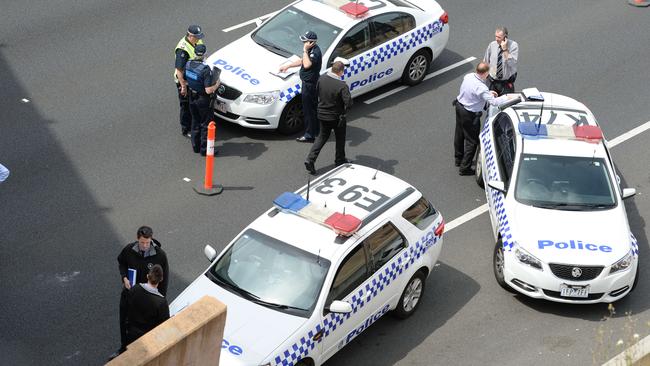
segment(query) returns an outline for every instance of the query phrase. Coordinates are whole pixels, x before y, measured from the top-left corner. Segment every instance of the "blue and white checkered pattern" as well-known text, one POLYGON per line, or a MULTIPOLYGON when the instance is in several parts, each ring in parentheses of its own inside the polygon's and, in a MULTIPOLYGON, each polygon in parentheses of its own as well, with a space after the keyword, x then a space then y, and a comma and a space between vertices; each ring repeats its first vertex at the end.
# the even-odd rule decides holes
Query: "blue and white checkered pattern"
POLYGON ((314 347, 316 343, 320 342, 340 325, 350 318, 352 314, 356 313, 367 304, 408 268, 442 237, 437 236, 432 236, 428 237, 424 237, 406 250, 383 270, 377 273, 370 279, 366 281, 366 285, 345 300, 351 303, 353 311, 347 314, 337 314, 331 313, 323 320, 323 327, 319 324, 305 336, 275 357, 273 361, 275 365, 288 366, 293 366, 301 359, 305 358, 314 347), (321 330, 324 332, 323 336, 317 341, 312 340, 313 336, 321 330))
POLYGON ((281 92, 279 98, 281 100, 287 103, 299 94, 301 89, 301 84, 296 84, 292 87, 290 87, 286 90, 281 92))
POLYGON ((637 240, 634 235, 630 232, 631 243, 633 252, 635 256, 638 256, 639 251, 638 246, 637 240))
MULTIPOLYGON (((498 223, 499 230, 501 237, 504 250, 511 251, 513 246, 513 243, 509 219, 504 205, 505 199, 504 193, 491 188, 491 195, 493 204, 498 223)), ((484 151, 483 155, 485 162, 488 178, 488 180, 499 180, 500 175, 496 165, 496 158, 493 147, 491 137, 492 133, 491 128, 491 124, 486 121, 481 136, 484 151)))
MULTIPOLYGON (((385 45, 373 50, 371 54, 364 54, 356 57, 350 60, 350 65, 345 68, 345 72, 342 78, 344 80, 363 71, 368 67, 375 66, 388 60, 392 57, 402 53, 422 44, 436 34, 441 32, 443 28, 443 23, 439 20, 437 20, 402 36, 385 45)), ((280 100, 287 103, 300 93, 300 83, 296 85, 280 92, 280 100)))
POLYGON ((350 60, 350 64, 345 70, 343 80, 364 71, 368 67, 375 66, 388 60, 392 57, 405 52, 416 46, 420 45, 436 34, 442 31, 443 25, 439 20, 414 30, 399 38, 395 39, 391 42, 376 49, 369 53, 358 56, 350 60))

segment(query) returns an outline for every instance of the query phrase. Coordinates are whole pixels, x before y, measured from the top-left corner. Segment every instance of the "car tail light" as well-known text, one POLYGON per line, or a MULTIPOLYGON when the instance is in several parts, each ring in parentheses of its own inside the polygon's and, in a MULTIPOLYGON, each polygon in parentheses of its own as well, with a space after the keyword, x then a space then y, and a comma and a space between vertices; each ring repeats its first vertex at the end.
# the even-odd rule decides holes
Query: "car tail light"
POLYGON ((449 17, 447 12, 445 10, 441 16, 440 16, 439 20, 444 24, 448 24, 449 17))
POLYGON ((438 226, 434 231, 435 236, 439 236, 438 237, 442 236, 442 235, 444 231, 444 227, 445 223, 444 224, 444 219, 443 219, 438 226))

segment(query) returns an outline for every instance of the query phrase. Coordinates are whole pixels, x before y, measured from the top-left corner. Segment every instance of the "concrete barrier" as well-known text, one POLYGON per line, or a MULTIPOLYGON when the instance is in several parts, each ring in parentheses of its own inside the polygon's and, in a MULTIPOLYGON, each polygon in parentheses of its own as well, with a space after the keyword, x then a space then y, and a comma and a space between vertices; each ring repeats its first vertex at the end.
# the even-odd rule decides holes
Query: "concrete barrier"
POLYGON ((625 350, 604 364, 602 366, 650 366, 650 336, 647 336, 635 344, 625 350))
POLYGON ((210 296, 205 296, 198 301, 188 307, 129 345, 127 351, 108 363, 107 366, 123 366, 146 365, 150 366, 177 365, 189 366, 194 365, 218 365, 227 312, 225 304, 210 296))

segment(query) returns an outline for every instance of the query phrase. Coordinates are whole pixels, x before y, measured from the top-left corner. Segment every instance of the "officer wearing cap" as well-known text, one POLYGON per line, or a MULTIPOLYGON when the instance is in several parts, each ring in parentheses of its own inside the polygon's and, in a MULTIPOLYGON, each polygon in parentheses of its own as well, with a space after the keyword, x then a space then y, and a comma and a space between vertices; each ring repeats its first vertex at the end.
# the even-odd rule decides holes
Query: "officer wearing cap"
POLYGON ((175 49, 175 69, 173 77, 177 88, 180 105, 180 122, 182 135, 188 136, 191 128, 191 116, 187 91, 187 83, 184 78, 184 71, 187 62, 195 59, 195 47, 200 44, 203 44, 202 38, 204 37, 201 27, 197 25, 190 25, 185 36, 179 41, 175 49))
POLYGON ((314 142, 315 138, 319 132, 319 123, 317 119, 317 106, 318 102, 317 87, 317 82, 320 76, 320 72, 322 63, 322 53, 317 44, 317 35, 312 31, 308 31, 299 37, 303 44, 303 53, 301 59, 281 67, 279 71, 283 72, 292 67, 301 66, 299 74, 302 82, 301 92, 302 96, 302 103, 305 127, 304 135, 296 139, 299 142, 314 142))
POLYGON ((213 109, 211 103, 215 91, 219 85, 218 81, 220 73, 219 69, 212 70, 209 65, 203 63, 203 59, 206 52, 206 48, 204 44, 200 44, 195 47, 194 51, 196 58, 187 62, 184 68, 185 69, 184 78, 187 83, 189 90, 189 94, 191 118, 191 139, 193 151, 204 156, 206 155, 207 138, 207 130, 209 122, 213 119, 213 109))

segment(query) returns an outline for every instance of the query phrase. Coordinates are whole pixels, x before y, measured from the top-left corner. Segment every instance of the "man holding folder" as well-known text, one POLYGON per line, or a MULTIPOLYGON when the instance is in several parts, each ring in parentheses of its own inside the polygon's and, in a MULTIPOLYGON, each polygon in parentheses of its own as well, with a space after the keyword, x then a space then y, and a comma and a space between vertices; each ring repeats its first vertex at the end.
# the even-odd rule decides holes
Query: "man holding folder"
POLYGON ((167 257, 165 253, 161 248, 160 242, 153 238, 153 230, 147 226, 141 226, 137 232, 137 241, 127 244, 123 249, 117 258, 122 282, 122 289, 120 301, 120 325, 121 345, 119 349, 108 358, 111 359, 117 357, 120 353, 124 352, 128 343, 127 332, 128 326, 127 322, 128 300, 129 289, 137 283, 146 283, 149 270, 155 265, 160 265, 165 274, 158 286, 158 290, 164 297, 167 291, 169 274, 167 257))

